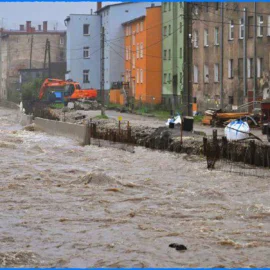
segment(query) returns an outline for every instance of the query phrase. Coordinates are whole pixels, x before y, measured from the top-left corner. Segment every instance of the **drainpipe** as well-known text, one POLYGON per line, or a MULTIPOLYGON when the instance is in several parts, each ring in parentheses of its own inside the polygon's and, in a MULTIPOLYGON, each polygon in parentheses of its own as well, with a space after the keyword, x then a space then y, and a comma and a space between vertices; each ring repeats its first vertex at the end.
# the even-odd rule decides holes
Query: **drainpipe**
POLYGON ((245 7, 243 10, 243 16, 244 32, 243 49, 243 92, 245 98, 247 95, 247 34, 246 27, 247 11, 245 7))
POLYGON ((221 55, 220 66, 220 107, 222 110, 224 106, 223 93, 223 74, 224 56, 224 39, 223 35, 224 31, 224 9, 223 2, 221 2, 221 7, 220 11, 221 15, 221 37, 220 35, 221 43, 220 41, 221 47, 221 52, 220 57, 221 55))

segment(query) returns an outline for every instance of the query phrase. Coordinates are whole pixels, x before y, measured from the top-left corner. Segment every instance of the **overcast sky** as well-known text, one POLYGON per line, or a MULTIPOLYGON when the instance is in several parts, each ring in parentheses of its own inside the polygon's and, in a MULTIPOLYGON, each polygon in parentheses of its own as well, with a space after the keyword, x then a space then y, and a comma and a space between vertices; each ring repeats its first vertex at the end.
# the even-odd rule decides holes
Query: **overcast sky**
MULTIPOLYGON (((49 29, 51 29, 55 26, 59 29, 65 29, 64 22, 65 18, 71 13, 76 14, 85 14, 89 13, 92 8, 94 13, 96 10, 96 2, 16 2, 0 2, 0 26, 4 25, 4 28, 11 29, 18 29, 20 24, 25 24, 26 21, 32 21, 32 26, 37 26, 38 24, 42 24, 42 21, 49 21, 49 29)), ((114 3, 115 2, 103 2, 103 6, 114 3)))

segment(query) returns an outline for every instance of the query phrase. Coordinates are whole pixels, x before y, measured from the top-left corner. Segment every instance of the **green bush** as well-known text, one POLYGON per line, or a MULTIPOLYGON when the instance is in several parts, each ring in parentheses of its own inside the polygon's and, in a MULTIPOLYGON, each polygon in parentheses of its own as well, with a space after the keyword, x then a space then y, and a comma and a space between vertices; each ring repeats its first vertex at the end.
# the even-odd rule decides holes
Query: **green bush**
POLYGON ((23 84, 21 90, 22 88, 22 100, 37 100, 39 95, 39 92, 42 85, 43 81, 42 79, 35 79, 35 80, 23 84))

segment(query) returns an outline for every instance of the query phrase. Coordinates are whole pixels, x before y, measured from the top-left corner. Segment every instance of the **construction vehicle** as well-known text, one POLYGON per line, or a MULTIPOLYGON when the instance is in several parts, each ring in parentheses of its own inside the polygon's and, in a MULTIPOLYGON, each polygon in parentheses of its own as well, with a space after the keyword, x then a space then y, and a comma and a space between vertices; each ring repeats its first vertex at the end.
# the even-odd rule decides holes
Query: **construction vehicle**
POLYGON ((97 90, 92 88, 88 89, 81 89, 80 85, 79 83, 72 80, 63 80, 46 78, 40 89, 39 94, 39 100, 41 100, 49 102, 49 103, 60 102, 64 103, 65 105, 69 102, 74 101, 81 99, 92 99, 92 100, 97 98, 97 90))

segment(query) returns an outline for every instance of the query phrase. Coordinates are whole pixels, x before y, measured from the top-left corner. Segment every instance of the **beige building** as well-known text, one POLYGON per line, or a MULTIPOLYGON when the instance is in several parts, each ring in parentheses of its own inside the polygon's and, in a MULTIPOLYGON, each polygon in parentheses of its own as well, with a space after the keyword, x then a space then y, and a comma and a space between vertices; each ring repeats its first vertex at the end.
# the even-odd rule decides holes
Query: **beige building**
MULTIPOLYGON (((0 99, 7 99, 10 93, 17 90, 19 86, 19 69, 28 69, 43 68, 45 55, 46 42, 47 38, 50 42, 50 54, 51 62, 65 62, 66 31, 48 30, 47 26, 46 20, 41 27, 39 24, 37 29, 31 26, 31 21, 27 21, 25 25, 20 25, 20 29, 16 30, 10 30, 0 29, 0 99)), ((46 67, 48 67, 48 53, 47 56, 46 67)))
POLYGON ((268 88, 268 82, 270 66, 270 6, 268 2, 242 2, 210 3, 205 2, 194 4, 193 11, 193 31, 192 35, 193 53, 193 85, 192 94, 197 100, 198 106, 198 110, 202 111, 208 107, 219 107, 223 101, 223 108, 230 108, 232 104, 236 107, 253 100, 253 94, 256 100, 261 99, 264 91, 268 88), (223 50, 222 47, 222 36, 223 38, 223 50))

